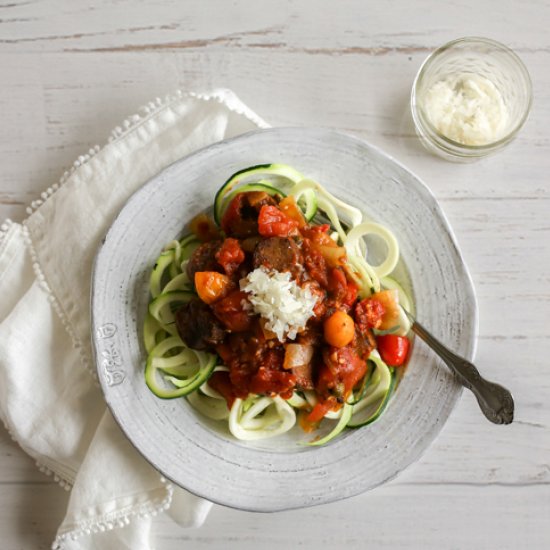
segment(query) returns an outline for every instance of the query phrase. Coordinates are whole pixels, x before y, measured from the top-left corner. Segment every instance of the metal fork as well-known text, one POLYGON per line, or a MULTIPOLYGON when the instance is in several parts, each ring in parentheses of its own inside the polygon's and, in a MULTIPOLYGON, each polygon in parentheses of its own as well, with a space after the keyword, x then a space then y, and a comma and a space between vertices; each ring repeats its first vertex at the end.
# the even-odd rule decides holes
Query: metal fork
POLYGON ((510 392, 502 386, 484 379, 472 363, 452 352, 425 329, 422 325, 418 323, 412 315, 403 309, 412 324, 412 329, 445 363, 457 376, 462 385, 473 392, 483 413, 487 419, 496 424, 509 424, 513 421, 514 411, 514 401, 510 392))

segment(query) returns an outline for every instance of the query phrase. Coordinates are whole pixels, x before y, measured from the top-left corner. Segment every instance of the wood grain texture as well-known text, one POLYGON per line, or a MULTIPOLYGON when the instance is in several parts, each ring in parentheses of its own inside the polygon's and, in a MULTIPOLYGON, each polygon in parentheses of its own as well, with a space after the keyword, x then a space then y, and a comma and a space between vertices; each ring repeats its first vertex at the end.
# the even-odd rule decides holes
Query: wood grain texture
MULTIPOLYGON (((221 1, 37 1, 0 0, 0 218, 24 219, 26 205, 58 180, 73 160, 96 144, 104 143, 111 129, 145 102, 179 88, 200 91, 219 86, 232 88, 247 104, 273 125, 317 125, 351 132, 392 154, 430 186, 449 218, 473 277, 479 300, 480 319, 477 364, 486 376, 509 385, 516 399, 516 421, 509 427, 494 427, 483 420, 471 395, 465 394, 440 436, 420 461, 388 485, 351 500, 293 513, 254 515, 216 507, 202 529, 182 531, 166 517, 157 524, 156 535, 159 550, 182 548, 331 548, 346 544, 348 548, 429 549, 550 548, 550 415, 549 396, 550 314, 550 143, 550 40, 547 30, 550 0, 519 3, 499 0, 438 2, 434 0, 371 2, 344 0, 339 2, 221 1), (455 37, 476 34, 500 40, 516 49, 528 67, 534 84, 534 103, 529 121, 517 139, 502 153, 473 165, 452 165, 427 154, 416 139, 408 110, 409 88, 421 62, 432 49, 455 37)), ((34 464, 0 428, 0 531, 5 549, 48 548, 64 510, 68 494, 35 469, 34 464)))
POLYGON ((359 496, 338 505, 323 506, 311 511, 302 510, 271 515, 255 515, 218 508, 214 509, 208 521, 210 529, 203 529, 181 535, 168 523, 157 525, 158 542, 187 544, 194 549, 220 548, 252 550, 258 547, 273 550, 280 548, 320 548, 326 550, 337 548, 409 548, 461 550, 467 548, 485 549, 512 548, 517 540, 526 548, 544 548, 548 543, 547 532, 541 529, 540 517, 524 515, 512 520, 510 499, 515 511, 538 506, 541 514, 550 512, 547 486, 509 488, 505 486, 451 486, 432 484, 407 486, 390 484, 370 494, 359 496))

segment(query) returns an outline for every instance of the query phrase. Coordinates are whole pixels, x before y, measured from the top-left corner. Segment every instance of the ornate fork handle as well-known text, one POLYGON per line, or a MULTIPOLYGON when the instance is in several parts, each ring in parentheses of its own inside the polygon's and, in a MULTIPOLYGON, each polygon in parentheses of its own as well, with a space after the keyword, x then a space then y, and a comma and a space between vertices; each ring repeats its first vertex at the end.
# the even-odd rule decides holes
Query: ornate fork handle
POLYGON ((489 381, 483 378, 475 366, 470 362, 452 352, 432 335, 407 312, 406 313, 412 323, 412 329, 445 363, 457 376, 462 385, 473 392, 484 415, 492 422, 496 424, 509 424, 513 421, 514 409, 514 403, 511 393, 505 388, 498 384, 489 381))

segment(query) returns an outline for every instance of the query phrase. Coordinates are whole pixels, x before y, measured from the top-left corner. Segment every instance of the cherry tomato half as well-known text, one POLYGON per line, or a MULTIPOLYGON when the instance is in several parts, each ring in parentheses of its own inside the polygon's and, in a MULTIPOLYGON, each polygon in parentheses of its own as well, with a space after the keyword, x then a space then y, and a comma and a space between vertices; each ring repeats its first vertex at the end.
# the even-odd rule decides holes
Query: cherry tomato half
POLYGON ((410 342, 408 338, 391 334, 376 337, 377 347, 381 357, 384 362, 391 366, 399 366, 403 365, 408 355, 410 346, 410 342))
POLYGON ((338 310, 324 321, 324 339, 332 346, 339 348, 346 346, 352 341, 355 333, 355 328, 353 319, 343 311, 338 310))

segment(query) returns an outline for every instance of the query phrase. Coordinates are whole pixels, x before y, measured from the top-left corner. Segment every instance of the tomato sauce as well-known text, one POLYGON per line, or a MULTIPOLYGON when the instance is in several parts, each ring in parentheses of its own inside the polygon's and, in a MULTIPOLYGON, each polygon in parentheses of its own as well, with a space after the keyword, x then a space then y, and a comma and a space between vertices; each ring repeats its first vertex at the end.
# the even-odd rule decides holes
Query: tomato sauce
POLYGON ((347 277, 345 251, 329 235, 329 225, 309 225, 292 199, 284 199, 281 206, 276 198, 260 192, 238 193, 227 207, 221 221, 222 237, 213 233, 217 245, 201 248, 196 257, 190 259, 191 268, 207 266, 229 278, 234 289, 208 304, 213 318, 223 327, 226 336, 210 350, 217 352, 230 372, 216 372, 209 380, 210 386, 224 396, 230 408, 236 398, 245 398, 251 393, 289 398, 296 389, 315 389, 319 400, 318 405, 301 417, 301 425, 310 427, 322 419, 326 412, 339 409, 367 372, 367 357, 375 344, 372 330, 384 313, 383 307, 374 300, 358 300, 358 287, 347 277), (293 341, 281 342, 264 330, 264 322, 253 310, 245 292, 239 290, 239 280, 259 266, 290 272, 292 280, 302 287, 309 287, 311 294, 317 298, 313 313, 305 328, 293 341), (340 348, 329 345, 323 330, 324 322, 338 310, 349 315, 353 339, 340 348), (284 369, 286 348, 289 342, 313 351, 306 354, 309 363, 284 369))

